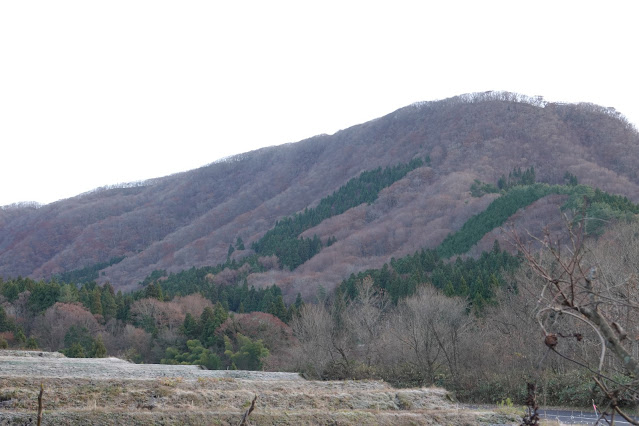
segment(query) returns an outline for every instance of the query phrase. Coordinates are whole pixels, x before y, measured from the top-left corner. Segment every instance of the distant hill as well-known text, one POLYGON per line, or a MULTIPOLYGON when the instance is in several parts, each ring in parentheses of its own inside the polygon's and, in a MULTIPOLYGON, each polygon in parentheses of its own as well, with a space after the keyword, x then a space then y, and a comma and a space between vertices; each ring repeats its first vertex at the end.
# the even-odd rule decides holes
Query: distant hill
MULTIPOLYGON (((385 116, 330 135, 318 136, 291 144, 249 152, 191 171, 123 187, 105 188, 43 206, 23 205, 0 208, 0 276, 44 278, 91 267, 99 282, 109 281, 116 289, 131 290, 156 269, 171 272, 221 263, 253 254, 252 245, 273 228, 278 220, 313 208, 360 173, 419 159, 424 163, 380 191, 375 199, 323 218, 300 235, 311 240, 316 235, 323 244, 320 252, 292 270, 278 267, 277 259, 262 259, 267 271, 250 275, 248 282, 260 286, 278 284, 289 298, 300 292, 306 297, 312 296, 320 285, 330 290, 353 273, 380 266, 389 261, 420 249, 437 247, 449 234, 460 229, 470 217, 484 210, 498 195, 492 192, 471 196, 471 186, 477 181, 493 185, 514 169, 534 167, 538 181, 551 184, 563 183, 567 173, 580 182, 639 202, 639 132, 616 111, 590 104, 557 104, 510 93, 490 92, 410 105, 385 116), (239 237, 245 249, 236 246, 239 237)), ((566 199, 552 194, 515 213, 511 219, 515 225, 533 230, 557 219, 559 207, 566 199)), ((471 255, 489 249, 500 233, 494 230, 469 251, 471 255)))

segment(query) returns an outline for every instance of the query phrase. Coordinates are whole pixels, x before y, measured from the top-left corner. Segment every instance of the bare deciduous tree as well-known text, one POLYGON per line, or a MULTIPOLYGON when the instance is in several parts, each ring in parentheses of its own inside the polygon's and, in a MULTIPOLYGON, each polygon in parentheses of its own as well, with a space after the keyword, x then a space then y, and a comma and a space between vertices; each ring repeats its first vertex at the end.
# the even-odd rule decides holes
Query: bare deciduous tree
POLYGON ((86 328, 91 335, 95 335, 101 327, 92 314, 79 304, 71 304, 58 302, 46 310, 44 314, 36 318, 33 324, 32 332, 42 347, 52 351, 56 351, 64 347, 64 338, 70 327, 74 325, 78 327, 86 328))
POLYGON ((322 305, 315 305, 307 304, 302 307, 299 317, 294 318, 291 324, 295 336, 299 339, 300 345, 300 359, 298 362, 303 365, 305 370, 309 371, 316 377, 321 377, 328 363, 336 359, 337 354, 334 347, 332 339, 334 324, 330 314, 326 308, 322 305))
POLYGON ((300 312, 300 316, 294 319, 291 325, 294 333, 300 343, 300 356, 304 364, 311 369, 311 373, 317 377, 322 377, 330 366, 329 376, 347 378, 353 374, 353 367, 358 364, 370 367, 379 362, 386 348, 381 342, 386 324, 384 315, 388 304, 386 297, 373 287, 373 280, 366 276, 357 286, 357 295, 352 301, 343 296, 336 296, 328 306, 324 304, 312 305, 305 305, 300 312))
POLYGON ((459 361, 459 345, 463 330, 468 325, 470 320, 466 313, 467 304, 463 299, 446 297, 431 286, 422 286, 416 295, 402 302, 392 320, 394 334, 407 357, 408 362, 414 365, 425 373, 426 378, 430 383, 434 382, 437 375, 447 367, 453 377, 457 377, 459 361))
POLYGON ((382 336, 384 315, 388 306, 388 300, 385 296, 375 289, 373 280, 370 276, 366 276, 356 285, 357 291, 357 296, 351 303, 345 313, 346 324, 353 334, 353 338, 358 353, 368 368, 379 359, 380 342, 381 334, 382 336))
POLYGON ((635 331, 639 312, 636 289, 637 285, 637 267, 636 258, 639 254, 636 242, 639 229, 636 223, 619 225, 613 232, 617 238, 605 238, 598 243, 587 243, 584 239, 584 221, 575 224, 566 220, 568 230, 566 244, 554 239, 547 231, 543 238, 533 238, 536 246, 526 243, 514 232, 513 239, 530 269, 541 281, 536 297, 537 301, 536 319, 544 334, 544 343, 549 349, 565 357, 558 349, 560 339, 569 338, 574 341, 582 341, 583 335, 577 328, 579 323, 589 329, 599 341, 599 355, 594 367, 575 359, 571 359, 594 372, 593 378, 606 396, 609 407, 632 423, 637 424, 626 416, 619 406, 622 391, 630 392, 633 398, 638 399, 639 359, 633 349, 636 334, 629 339, 628 329, 635 331), (631 383, 623 385, 609 376, 615 366, 635 380, 631 383), (603 369, 607 355, 612 368, 603 369))
POLYGON ((173 302, 162 302, 152 298, 147 298, 138 300, 131 305, 131 316, 139 322, 150 321, 159 329, 165 328, 171 331, 177 330, 184 320, 185 314, 179 305, 173 302))

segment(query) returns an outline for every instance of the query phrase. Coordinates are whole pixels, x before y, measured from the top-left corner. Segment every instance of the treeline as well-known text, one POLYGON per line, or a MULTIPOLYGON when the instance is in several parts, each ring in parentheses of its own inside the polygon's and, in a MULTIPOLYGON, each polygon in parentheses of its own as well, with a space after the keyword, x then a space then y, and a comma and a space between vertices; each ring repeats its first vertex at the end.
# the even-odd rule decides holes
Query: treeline
POLYGON ((60 282, 75 283, 80 284, 98 280, 100 271, 108 267, 118 263, 125 259, 125 256, 112 257, 108 262, 102 262, 91 265, 84 268, 73 270, 52 276, 52 279, 60 282))
MULTIPOLYGON (((316 236, 312 238, 298 238, 301 233, 319 224, 326 219, 343 213, 352 208, 364 203, 371 203, 376 200, 381 190, 404 177, 407 173, 425 164, 422 159, 416 158, 405 164, 362 172, 358 177, 350 180, 332 194, 322 199, 316 207, 306 209, 302 212, 278 221, 272 229, 251 246, 261 256, 277 255, 281 267, 287 267, 292 270, 299 266, 318 253, 322 248, 323 244, 316 236)), ((329 245, 335 240, 331 238, 329 245)))
POLYGON ((465 253, 487 233, 500 226, 519 209, 529 205, 543 197, 555 193, 561 193, 565 191, 565 187, 557 185, 538 184, 513 187, 491 203, 485 210, 478 214, 473 216, 463 225, 461 229, 447 236, 437 249, 440 256, 446 258, 465 253))
MULTIPOLYGON (((201 294, 213 304, 219 303, 225 310, 241 313, 250 312, 268 312, 286 323, 294 315, 301 302, 301 297, 288 307, 284 304, 281 289, 275 285, 265 288, 248 287, 246 281, 238 285, 220 285, 210 281, 211 270, 207 268, 192 268, 182 272, 165 276, 161 284, 155 281, 148 283, 143 289, 129 293, 115 292, 109 282, 101 286, 91 282, 79 285, 54 281, 36 281, 29 278, 21 278, 4 281, 0 279, 0 295, 10 304, 19 303, 23 305, 24 314, 30 316, 40 315, 56 303, 77 303, 94 315, 99 315, 104 323, 112 319, 130 323, 131 317, 131 307, 138 299, 151 298, 160 301, 169 301, 178 296, 193 294, 201 294), (22 294, 25 301, 18 300, 22 294)), ((1 331, 16 331, 11 319, 3 320, 0 314, 0 323, 1 331)), ((155 277, 163 276, 164 271, 156 271, 155 277)))
MULTIPOLYGON (((19 278, 5 281, 0 278, 0 301, 4 301, 4 305, 12 312, 15 319, 3 326, 1 318, 6 309, 0 306, 0 332, 11 332, 2 339, 13 341, 16 346, 32 349, 36 349, 39 345, 31 326, 34 321, 40 317, 57 303, 68 304, 74 304, 85 309, 88 315, 94 315, 102 321, 107 323, 110 319, 125 321, 131 304, 136 296, 131 294, 123 295, 120 291, 116 294, 112 286, 108 283, 103 286, 99 286, 94 282, 78 285, 67 283, 60 283, 56 280, 46 281, 37 281, 27 278, 19 278)), ((58 349, 69 356, 83 357, 88 356, 106 356, 106 350, 100 338, 91 335, 86 327, 71 327, 64 337, 64 346, 58 349)))
POLYGON ((436 249, 426 249, 398 259, 392 259, 380 269, 373 269, 352 275, 339 286, 340 290, 351 298, 356 297, 356 284, 366 276, 371 276, 375 286, 395 304, 401 299, 413 295, 421 284, 430 283, 448 296, 460 296, 468 299, 476 312, 481 312, 485 306, 495 302, 495 290, 506 285, 504 273, 513 271, 519 266, 520 260, 501 249, 496 240, 491 252, 483 252, 479 259, 458 257, 453 263, 446 260, 452 256, 465 253, 487 233, 501 225, 519 209, 549 194, 562 192, 564 187, 540 184, 514 186, 490 204, 486 210, 470 218, 459 231, 449 235, 436 249))
MULTIPOLYGON (((312 238, 299 238, 300 234, 329 218, 343 213, 363 203, 373 203, 377 198, 380 191, 406 176, 409 172, 424 165, 424 160, 417 158, 407 163, 362 172, 359 176, 350 180, 332 194, 320 200, 318 205, 277 221, 274 227, 250 246, 256 253, 238 261, 230 259, 235 250, 245 250, 244 242, 239 236, 235 243, 229 245, 227 261, 216 266, 199 268, 197 274, 188 273, 189 279, 184 278, 184 272, 162 283, 162 288, 170 296, 201 291, 205 286, 203 277, 208 274, 217 274, 226 269, 236 271, 244 268, 233 283, 240 284, 249 273, 263 272, 267 269, 257 261, 261 257, 276 256, 280 267, 286 267, 292 270, 317 254, 325 246, 331 246, 337 240, 330 236, 324 244, 316 235, 312 238)), ((100 270, 122 261, 125 257, 117 257, 108 261, 58 275, 53 278, 63 282, 83 283, 97 280, 100 270)), ((153 272, 140 283, 145 286, 166 276, 166 272, 159 270, 153 272)), ((430 159, 427 155, 425 163, 430 164, 430 159)))
MULTIPOLYGON (((240 266, 236 261, 214 267, 193 268, 174 274, 163 275, 160 281, 148 283, 140 293, 159 300, 170 300, 177 296, 184 296, 192 294, 200 294, 214 304, 220 303, 226 310, 240 313, 255 312, 263 312, 271 314, 283 321, 288 322, 301 302, 301 297, 298 293, 297 301, 287 307, 284 302, 281 290, 275 283, 269 287, 261 288, 249 287, 246 278, 251 271, 259 271, 264 269, 252 263, 246 263, 240 266), (232 283, 224 284, 215 283, 215 273, 230 273, 232 283), (252 264, 253 268, 247 268, 243 266, 252 264)), ((158 273, 165 273, 165 271, 158 271, 158 273)))
MULTIPOLYGON (((639 205, 632 203, 627 197, 608 193, 604 191, 584 185, 580 185, 569 175, 568 185, 551 185, 540 183, 525 185, 516 185, 511 187, 489 205, 487 209, 478 214, 473 216, 456 232, 447 236, 437 249, 440 256, 445 258, 466 253, 487 233, 500 226, 519 209, 523 208, 544 197, 553 194, 561 194, 570 196, 561 210, 571 210, 574 214, 574 220, 579 221, 585 215, 586 219, 586 231, 592 233, 602 232, 607 221, 639 213, 639 205)), ((525 178, 528 170, 533 170, 527 179, 534 179, 534 169, 530 168, 521 175, 525 178)))
POLYGON ((198 364, 208 368, 228 368, 261 369, 267 360, 277 365, 281 352, 290 346, 291 332, 284 322, 297 315, 303 304, 300 298, 288 307, 283 302, 280 288, 275 285, 265 289, 248 288, 246 284, 220 290, 221 286, 205 281, 204 290, 212 300, 207 299, 199 292, 184 296, 165 296, 157 282, 150 283, 143 289, 129 294, 115 293, 110 283, 99 287, 95 282, 79 285, 19 278, 12 280, 0 280, 0 348, 10 347, 59 351, 69 357, 103 357, 110 353, 136 362, 198 364))
MULTIPOLYGON (((480 197, 485 194, 492 193, 498 193, 502 191, 507 191, 513 187, 531 185, 536 183, 536 176, 534 166, 531 167, 522 171, 521 167, 517 167, 510 171, 507 178, 503 173, 498 180, 496 185, 482 182, 477 179, 476 178, 470 188, 471 196, 476 197, 480 197)), ((569 175, 576 180, 573 175, 567 173, 567 177, 569 175)))
MULTIPOLYGON (((93 282, 78 285, 70 283, 60 283, 56 280, 48 281, 36 281, 29 278, 20 278, 9 280, 0 280, 0 302, 4 301, 14 315, 8 316, 0 304, 0 331, 13 333, 10 339, 17 339, 16 344, 26 345, 25 330, 15 318, 16 314, 23 323, 30 323, 33 319, 43 315, 58 303, 77 306, 96 318, 98 322, 104 324, 114 321, 138 326, 153 336, 157 335, 159 330, 155 323, 135 314, 135 304, 141 300, 151 299, 161 302, 169 302, 182 295, 199 294, 228 314, 231 311, 239 313, 260 312, 268 313, 284 322, 288 322, 297 313, 302 303, 300 296, 295 303, 287 307, 283 301, 281 289, 275 285, 265 288, 248 287, 246 282, 240 285, 223 286, 210 281, 210 272, 203 268, 199 269, 192 268, 181 273, 164 277, 166 288, 154 281, 147 284, 143 289, 125 294, 120 291, 116 293, 109 282, 101 286, 93 282), (172 290, 189 283, 178 292, 172 290)), ((69 330, 69 336, 65 336, 64 345, 61 350, 70 356, 88 356, 94 353, 103 353, 92 349, 96 342, 87 337, 88 331, 81 328, 69 330)), ((156 271, 155 278, 162 276, 162 271, 156 271)), ((38 345, 31 340, 30 346, 38 345)))
POLYGON ((162 364, 183 364, 200 365, 209 369, 219 369, 224 367, 233 369, 258 370, 262 368, 264 359, 271 353, 262 339, 254 340, 237 331, 234 341, 226 334, 220 333, 220 329, 229 320, 229 312, 218 303, 214 308, 206 307, 198 319, 187 312, 181 330, 187 340, 185 345, 168 347, 165 352, 165 357, 160 360, 162 364))
POLYGON ((598 189, 583 185, 575 185, 570 192, 568 201, 564 204, 563 208, 571 210, 575 212, 575 221, 579 221, 584 217, 585 230, 588 234, 597 235, 602 233, 610 222, 618 219, 627 218, 639 213, 639 205, 634 204, 626 197, 607 193, 598 189))
MULTIPOLYGON (((551 185, 537 183, 530 185, 515 185, 496 199, 482 212, 472 217, 456 232, 449 235, 435 250, 423 250, 399 259, 392 259, 380 269, 373 269, 352 275, 339 286, 340 290, 351 298, 355 296, 355 284, 368 275, 372 278, 376 286, 395 303, 400 299, 414 294, 420 284, 430 282, 447 296, 466 296, 479 311, 486 305, 494 302, 494 291, 505 284, 503 273, 512 271, 519 266, 519 259, 501 250, 497 242, 490 252, 484 252, 479 259, 456 259, 453 263, 445 261, 450 257, 466 253, 489 232, 500 226, 518 210, 550 194, 562 194, 570 196, 561 209, 572 211, 576 222, 586 215, 586 231, 592 234, 601 232, 609 220, 622 218, 639 213, 639 205, 634 204, 625 197, 611 194, 583 185, 551 185)), ((534 168, 522 173, 513 173, 516 178, 534 179, 534 168)))
POLYGON ((515 186, 528 185, 533 185, 536 181, 536 174, 533 165, 531 167, 522 171, 521 167, 514 168, 507 177, 503 175, 498 179, 497 186, 499 190, 507 190, 515 186))
MULTIPOLYGON (((414 159, 408 163, 363 172, 329 196, 322 199, 317 206, 278 221, 273 228, 251 246, 257 252, 239 260, 231 259, 231 255, 237 250, 245 250, 244 243, 238 236, 237 241, 229 246, 227 261, 216 266, 193 268, 174 274, 169 274, 161 270, 155 271, 141 282, 142 287, 155 286, 167 297, 200 293, 214 303, 219 301, 229 310, 239 312, 261 311, 273 314, 284 321, 288 321, 293 313, 290 307, 284 315, 282 296, 276 286, 265 289, 248 289, 246 281, 249 274, 264 272, 274 265, 265 265, 263 260, 275 255, 280 267, 295 268, 318 253, 324 245, 318 237, 308 238, 298 238, 299 234, 319 224, 326 219, 344 212, 365 202, 371 203, 377 199, 379 191, 404 177, 409 172, 423 165, 424 161, 420 159, 414 159)), ((334 237, 329 237, 325 245, 330 246, 336 241, 334 237)))
POLYGON ((7 314, 3 306, 0 305, 0 349, 4 349, 8 347, 8 343, 6 337, 10 334, 13 339, 20 345, 26 348, 37 348, 37 342, 32 338, 28 340, 27 339, 21 326, 17 323, 13 317, 7 314))
POLYGON ((585 185, 576 185, 565 189, 565 193, 569 194, 569 199, 561 209, 569 209, 575 211, 576 214, 582 214, 590 215, 595 213, 597 206, 606 205, 610 210, 622 213, 639 214, 639 205, 632 203, 627 197, 614 194, 610 194, 597 188, 593 188, 585 185))
MULTIPOLYGON (((442 386, 464 402, 499 404, 508 399, 517 404, 525 405, 527 396, 526 382, 536 376, 538 402, 545 405, 588 406, 592 398, 599 402, 605 396, 592 385, 590 374, 569 361, 549 353, 541 338, 534 335, 539 326, 535 319, 537 297, 530 297, 536 289, 528 287, 532 283, 517 272, 513 278, 516 286, 499 289, 492 302, 479 316, 467 297, 447 296, 431 286, 420 286, 413 295, 391 304, 386 293, 376 290, 369 275, 355 282, 355 296, 351 298, 337 294, 322 303, 304 305, 301 314, 292 321, 292 327, 300 342, 295 351, 297 368, 310 377, 327 380, 360 380, 369 379, 384 380, 398 387, 442 386)), ((575 351, 568 354, 594 363, 598 361, 598 337, 585 332, 575 351)), ((617 380, 630 381, 615 374, 617 380)))
POLYGON ((19 303, 23 306, 24 314, 33 316, 41 314, 56 303, 79 303, 92 314, 99 315, 108 320, 112 318, 123 320, 127 319, 128 308, 133 301, 144 296, 143 292, 124 294, 119 290, 116 294, 110 283, 100 286, 93 282, 78 285, 70 283, 61 283, 56 280, 46 281, 42 280, 36 281, 29 278, 20 278, 5 281, 0 279, 0 293, 9 304, 19 303))
POLYGON ((397 304, 400 300, 413 295, 425 283, 430 283, 448 297, 459 296, 469 300, 476 312, 480 314, 485 306, 494 302, 497 289, 506 287, 505 272, 511 272, 520 266, 520 259, 501 249, 496 240, 491 252, 484 252, 478 259, 458 257, 454 262, 448 262, 438 254, 438 250, 423 250, 399 259, 391 259, 390 264, 386 264, 380 269, 372 269, 352 275, 340 284, 339 291, 351 299, 358 297, 357 286, 366 277, 370 277, 380 293, 386 295, 393 304, 397 304))
MULTIPOLYGON (((551 185, 537 183, 530 185, 515 185, 495 200, 482 212, 472 217, 456 232, 450 235, 434 250, 423 250, 399 259, 393 259, 381 268, 369 270, 352 275, 339 286, 342 292, 353 298, 354 283, 369 275, 381 291, 385 292, 393 303, 414 293, 420 284, 429 282, 446 294, 467 297, 477 309, 493 302, 495 289, 505 284, 503 273, 515 269, 518 264, 517 258, 500 249, 498 244, 478 259, 458 259, 452 263, 445 260, 452 256, 464 254, 487 233, 501 225, 518 210, 549 194, 564 194, 570 196, 561 208, 573 210, 577 221, 580 210, 593 219, 591 229, 604 223, 603 218, 618 218, 624 215, 639 213, 639 207, 625 197, 614 195, 582 185, 551 185)), ((273 265, 263 265, 264 257, 251 255, 239 261, 231 260, 214 267, 196 268, 168 275, 163 271, 157 271, 145 280, 144 285, 155 281, 166 296, 185 295, 199 292, 215 303, 219 301, 228 309, 234 311, 260 311, 270 313, 287 322, 293 314, 289 306, 283 316, 281 296, 275 286, 264 289, 249 289, 245 283, 249 274, 263 272, 273 265)), ((286 218, 287 226, 278 228, 299 231, 301 219, 286 218)), ((530 179, 534 178, 534 168, 520 173, 516 170, 512 175, 519 179, 524 176, 530 179)))

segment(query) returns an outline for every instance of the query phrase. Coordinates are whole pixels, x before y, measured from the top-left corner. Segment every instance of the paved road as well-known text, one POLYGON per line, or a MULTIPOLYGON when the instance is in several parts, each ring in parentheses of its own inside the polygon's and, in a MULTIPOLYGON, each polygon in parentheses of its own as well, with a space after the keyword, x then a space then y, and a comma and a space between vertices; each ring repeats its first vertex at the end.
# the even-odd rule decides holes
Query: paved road
MULTIPOLYGON (((557 420, 564 424, 586 424, 593 425, 598 418, 593 411, 570 411, 548 410, 539 409, 540 418, 545 418, 551 420, 557 420)), ((615 425, 629 425, 629 423, 619 415, 615 415, 615 425)), ((608 424, 602 421, 600 424, 608 424)), ((634 418, 635 420, 639 420, 639 418, 634 418)))

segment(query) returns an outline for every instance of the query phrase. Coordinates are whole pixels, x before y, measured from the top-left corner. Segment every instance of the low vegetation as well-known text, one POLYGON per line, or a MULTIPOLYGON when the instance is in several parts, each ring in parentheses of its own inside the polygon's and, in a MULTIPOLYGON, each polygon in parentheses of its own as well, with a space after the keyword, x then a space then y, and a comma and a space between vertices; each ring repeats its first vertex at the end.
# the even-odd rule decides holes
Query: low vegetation
POLYGON ((170 366, 144 372, 145 366, 135 366, 112 359, 85 362, 81 371, 73 367, 73 360, 61 358, 51 359, 41 353, 30 361, 22 359, 21 363, 29 364, 28 371, 11 372, 2 365, 18 361, 20 357, 0 351, 0 401, 3 422, 14 424, 31 424, 38 409, 37 395, 42 385, 43 425, 60 424, 74 425, 125 424, 129 425, 240 424, 244 418, 251 424, 271 424, 294 425, 329 424, 354 425, 364 424, 401 425, 444 423, 450 425, 512 423, 518 419, 511 414, 494 411, 465 409, 454 402, 445 390, 431 387, 427 388, 398 390, 381 381, 361 381, 323 382, 302 380, 297 374, 259 373, 253 376, 234 374, 228 371, 209 371, 170 366), (58 377, 49 377, 53 365, 58 371, 58 377))

